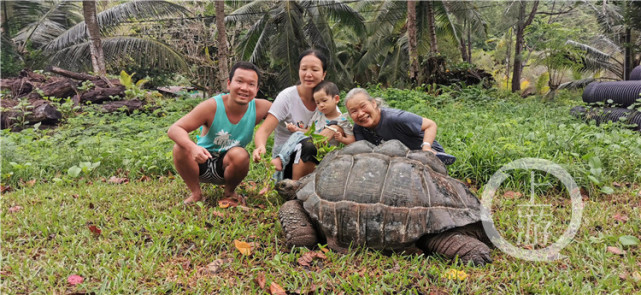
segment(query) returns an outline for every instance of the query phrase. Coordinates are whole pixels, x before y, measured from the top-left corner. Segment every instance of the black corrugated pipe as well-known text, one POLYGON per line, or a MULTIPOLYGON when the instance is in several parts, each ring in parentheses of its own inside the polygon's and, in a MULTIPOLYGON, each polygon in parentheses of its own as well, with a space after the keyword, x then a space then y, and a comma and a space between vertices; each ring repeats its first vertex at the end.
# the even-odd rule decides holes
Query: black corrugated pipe
POLYGON ((602 123, 611 121, 614 122, 620 122, 632 125, 632 129, 636 131, 641 131, 641 112, 624 108, 608 108, 592 107, 576 106, 570 110, 570 114, 585 121, 594 120, 596 121, 597 125, 602 123))
POLYGON ((626 107, 631 105, 641 98, 641 80, 636 80, 634 81, 597 82, 593 82, 587 85, 582 95, 583 101, 590 104, 602 102, 608 105, 615 105, 621 107, 626 107), (613 100, 611 104, 606 101, 613 100))
POLYGON ((630 80, 641 80, 641 65, 640 65, 638 66, 637 66, 631 71, 630 76, 630 80))

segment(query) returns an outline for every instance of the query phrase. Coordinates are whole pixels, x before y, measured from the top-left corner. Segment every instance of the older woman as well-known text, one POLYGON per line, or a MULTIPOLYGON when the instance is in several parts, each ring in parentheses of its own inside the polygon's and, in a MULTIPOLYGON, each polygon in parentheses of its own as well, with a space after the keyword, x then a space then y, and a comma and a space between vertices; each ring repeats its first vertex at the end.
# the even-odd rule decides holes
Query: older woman
MULTIPOLYGON (((327 58, 319 51, 312 48, 303 52, 299 58, 299 83, 281 91, 274 101, 263 124, 258 129, 255 136, 255 149, 252 156, 255 162, 259 161, 266 150, 266 140, 275 129, 274 145, 271 155, 276 156, 281 148, 293 133, 287 129, 287 124, 294 124, 300 128, 306 128, 316 108, 316 104, 313 98, 313 89, 325 78, 327 66, 327 58)), ((310 139, 301 142, 300 146, 297 146, 290 158, 293 159, 284 168, 284 177, 296 180, 312 172, 319 162, 315 159, 316 149, 310 139)))
POLYGON ((347 93, 345 100, 346 107, 355 124, 353 132, 356 140, 366 140, 377 145, 386 140, 396 139, 400 141, 412 150, 432 151, 444 164, 449 165, 453 163, 456 159, 454 156, 444 153, 443 147, 434 140, 436 135, 437 127, 436 123, 431 120, 406 111, 390 108, 380 107, 381 102, 371 97, 365 89, 359 88, 354 88, 347 93))

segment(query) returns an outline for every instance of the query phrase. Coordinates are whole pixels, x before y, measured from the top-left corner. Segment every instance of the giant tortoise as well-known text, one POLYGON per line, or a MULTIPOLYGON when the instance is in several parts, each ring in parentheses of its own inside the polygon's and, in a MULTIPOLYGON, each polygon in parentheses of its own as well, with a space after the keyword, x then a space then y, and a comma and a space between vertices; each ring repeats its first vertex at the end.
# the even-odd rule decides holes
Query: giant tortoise
POLYGON ((344 253, 350 247, 364 247, 383 250, 402 250, 419 247, 424 253, 438 253, 450 258, 459 257, 460 262, 481 265, 491 262, 489 246, 490 242, 483 230, 480 220, 480 201, 466 187, 462 182, 448 176, 444 164, 430 152, 411 151, 399 141, 391 140, 377 146, 365 141, 358 141, 342 149, 328 154, 318 166, 315 172, 298 181, 286 180, 277 183, 276 188, 281 196, 287 199, 279 211, 279 218, 288 246, 314 247, 318 242, 326 241, 330 249, 344 253))

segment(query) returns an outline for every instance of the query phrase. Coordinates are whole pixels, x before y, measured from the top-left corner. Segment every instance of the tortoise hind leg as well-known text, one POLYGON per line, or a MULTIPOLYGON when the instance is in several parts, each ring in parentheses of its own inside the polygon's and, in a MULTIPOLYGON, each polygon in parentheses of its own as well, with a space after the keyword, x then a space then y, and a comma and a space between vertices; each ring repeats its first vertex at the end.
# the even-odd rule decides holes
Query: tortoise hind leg
POLYGON ((285 235, 286 243, 288 247, 303 247, 312 248, 319 242, 317 234, 309 216, 305 211, 300 201, 296 200, 292 200, 284 203, 281 207, 278 214, 281 225, 285 235))
POLYGON ((467 234, 465 228, 459 228, 435 235, 425 235, 417 242, 417 246, 427 254, 432 253, 436 253, 441 254, 450 259, 452 259, 458 256, 460 261, 464 264, 471 262, 475 265, 481 266, 492 262, 490 255, 490 249, 487 245, 476 238, 467 234))

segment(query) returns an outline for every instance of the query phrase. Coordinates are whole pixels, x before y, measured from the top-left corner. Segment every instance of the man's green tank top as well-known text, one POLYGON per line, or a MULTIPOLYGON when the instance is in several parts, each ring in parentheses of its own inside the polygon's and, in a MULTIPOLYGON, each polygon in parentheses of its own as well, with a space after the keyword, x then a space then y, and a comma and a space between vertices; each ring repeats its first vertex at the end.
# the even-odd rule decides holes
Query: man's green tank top
POLYGON ((222 97, 225 94, 219 94, 213 98, 216 102, 217 107, 215 116, 211 126, 207 134, 203 136, 198 136, 197 144, 211 152, 216 153, 220 153, 225 152, 235 146, 245 147, 252 140, 256 119, 255 99, 249 103, 248 108, 241 120, 236 124, 232 124, 228 119, 222 97))

